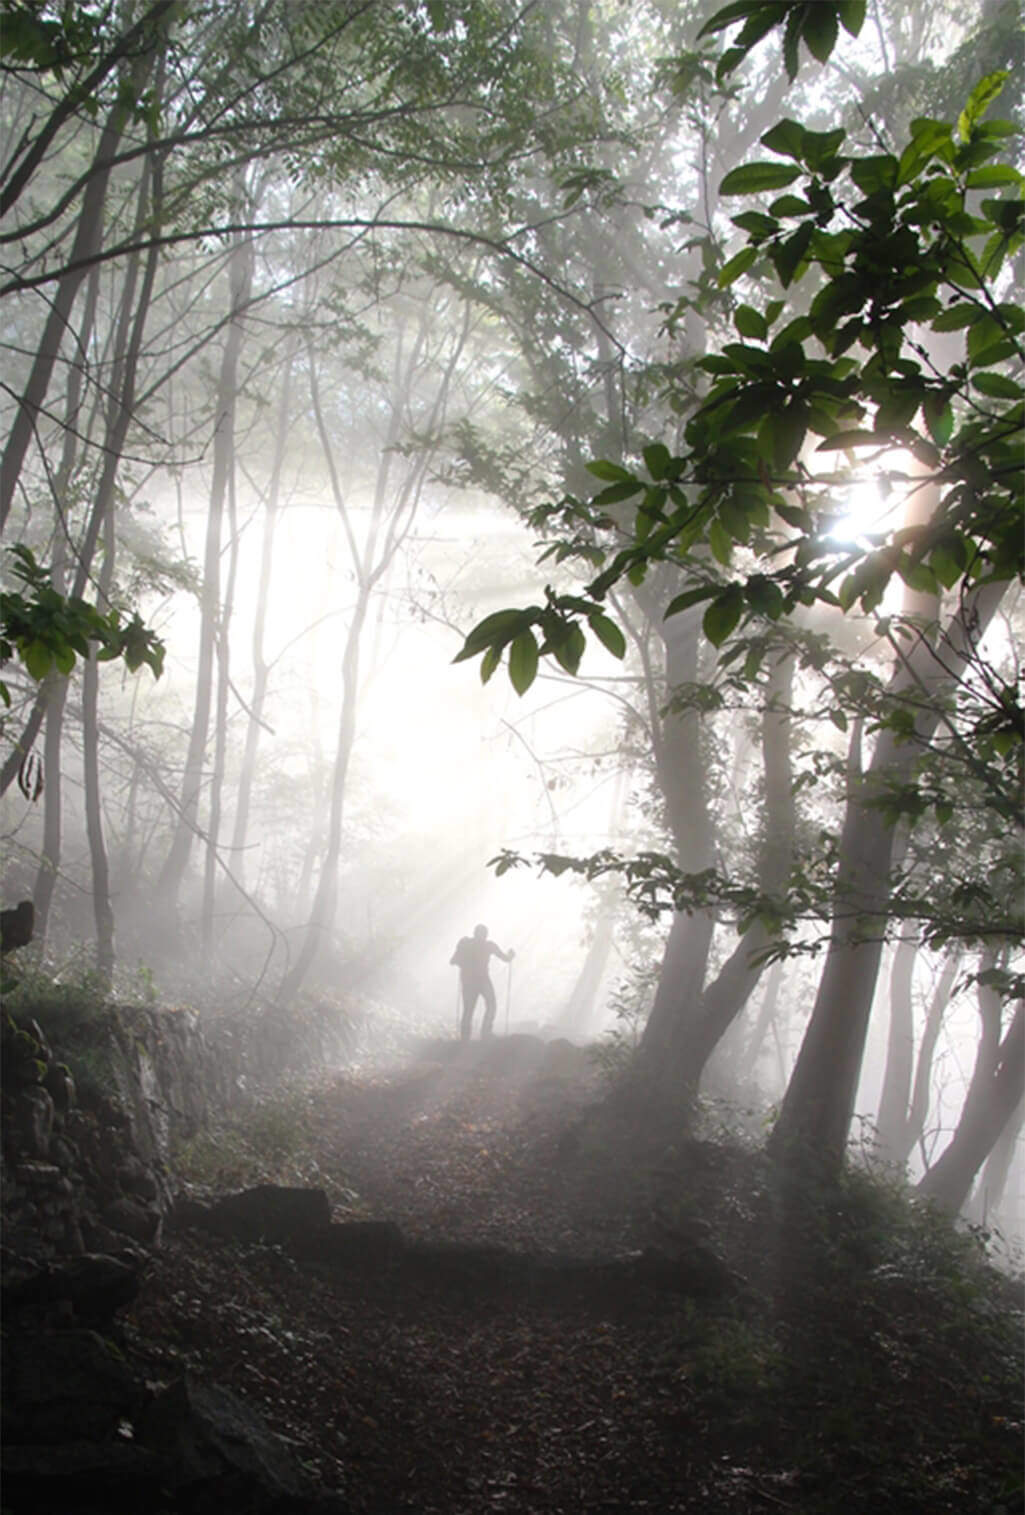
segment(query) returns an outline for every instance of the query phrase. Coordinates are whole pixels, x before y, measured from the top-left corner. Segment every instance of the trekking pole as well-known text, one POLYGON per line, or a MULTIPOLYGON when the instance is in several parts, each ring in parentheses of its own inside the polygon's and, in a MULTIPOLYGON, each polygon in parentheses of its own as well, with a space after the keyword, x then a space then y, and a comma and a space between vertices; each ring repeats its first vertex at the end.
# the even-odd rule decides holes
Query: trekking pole
POLYGON ((508 1036, 509 1032, 509 1019, 511 996, 512 961, 511 958, 508 964, 507 987, 507 994, 505 1014, 505 1035, 508 1036))
POLYGON ((461 1017, 460 1012, 461 990, 461 977, 457 975, 456 990, 455 1012, 456 1024, 456 1039, 459 1040, 461 1035, 461 1017))

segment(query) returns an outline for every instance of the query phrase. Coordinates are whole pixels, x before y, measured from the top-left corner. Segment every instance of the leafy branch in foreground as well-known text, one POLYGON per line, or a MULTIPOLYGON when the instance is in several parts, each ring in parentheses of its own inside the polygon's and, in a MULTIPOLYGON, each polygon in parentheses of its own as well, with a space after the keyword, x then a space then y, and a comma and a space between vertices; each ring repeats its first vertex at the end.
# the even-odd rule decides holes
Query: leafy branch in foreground
POLYGON ((739 22, 743 24, 732 45, 723 52, 717 67, 717 77, 721 81, 734 71, 760 41, 773 29, 782 28, 783 60, 790 81, 798 74, 800 46, 802 42, 817 61, 825 64, 834 49, 841 25, 852 37, 860 33, 866 13, 866 0, 734 0, 711 17, 698 34, 699 38, 721 32, 739 22))
POLYGON ((687 564, 698 580, 668 604, 667 616, 704 602, 704 634, 717 646, 754 618, 778 619, 814 603, 875 611, 895 575, 916 591, 931 593, 1023 577, 1022 389, 1025 313, 1001 286, 1001 275, 1025 243, 1022 175, 1010 161, 995 161, 1014 126, 982 119, 1007 76, 995 73, 976 86, 956 124, 919 117, 901 154, 843 155, 844 131, 816 132, 784 119, 761 137, 775 159, 735 168, 721 185, 725 196, 787 189, 766 207, 733 218, 747 243, 719 272, 722 289, 753 272, 772 273, 785 293, 815 268, 823 278, 806 311, 788 319, 785 299, 773 299, 763 311, 742 302, 733 315, 738 338, 697 362, 712 385, 686 426, 687 451, 676 456, 659 440, 643 448, 643 470, 600 459, 587 466, 605 486, 588 502, 564 500, 548 509, 555 521, 585 523, 601 551, 601 570, 580 596, 546 591, 546 606, 497 612, 472 630, 456 660, 482 655, 481 677, 489 679, 508 648, 512 684, 522 693, 535 677, 538 657, 551 653, 574 673, 589 628, 609 647, 612 641, 602 601, 623 578, 638 585, 654 562, 687 564), (847 543, 835 537, 833 499, 850 475, 831 466, 838 452, 859 468, 886 467, 889 488, 913 497, 933 485, 940 502, 929 519, 847 543), (964 332, 965 359, 941 370, 917 334, 923 328, 935 333, 964 332), (729 570, 737 546, 760 550, 758 571, 724 580, 711 561, 729 570), (983 198, 975 213, 967 208, 980 192, 1003 189, 1015 195, 983 198), (907 461, 883 463, 896 448, 907 461))
MULTIPOLYGON (((105 614, 84 599, 64 596, 54 588, 49 571, 39 564, 31 550, 20 544, 9 549, 13 573, 27 592, 4 592, 0 597, 0 667, 17 658, 33 680, 40 681, 52 672, 70 676, 78 657, 86 658, 95 643, 98 661, 122 660, 132 673, 146 664, 158 679, 163 671, 165 651, 163 641, 134 614, 125 623, 116 608, 105 614)), ((11 695, 5 682, 0 679, 0 698, 9 707, 11 695)))

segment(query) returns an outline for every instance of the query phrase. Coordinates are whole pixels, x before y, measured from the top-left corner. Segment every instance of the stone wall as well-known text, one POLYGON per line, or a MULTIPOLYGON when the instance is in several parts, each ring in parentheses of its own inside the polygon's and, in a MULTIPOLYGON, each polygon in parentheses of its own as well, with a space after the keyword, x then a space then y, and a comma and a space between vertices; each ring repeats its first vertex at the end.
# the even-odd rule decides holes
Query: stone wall
POLYGON ((124 1004, 78 1017, 65 1013, 46 1027, 14 1010, 4 1016, 2 1080, 2 1190, 5 1243, 8 1253, 47 1258, 156 1242, 171 1200, 171 1158, 176 1144, 196 1134, 210 1116, 272 1088, 282 1080, 344 1059, 348 1029, 326 1015, 295 1016, 275 1009, 207 1020, 190 1010, 124 1004))

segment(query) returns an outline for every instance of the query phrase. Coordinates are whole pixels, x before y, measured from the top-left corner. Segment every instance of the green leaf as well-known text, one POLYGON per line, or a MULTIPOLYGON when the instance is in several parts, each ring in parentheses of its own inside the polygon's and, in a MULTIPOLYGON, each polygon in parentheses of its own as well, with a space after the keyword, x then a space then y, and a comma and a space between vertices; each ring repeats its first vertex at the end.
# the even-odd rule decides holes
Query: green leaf
POLYGON ((912 123, 912 139, 902 153, 898 167, 898 185, 910 184, 925 164, 934 156, 947 157, 951 150, 951 132, 949 123, 921 118, 912 123))
POLYGON ((746 583, 745 592, 747 602, 755 612, 774 620, 779 619, 784 607, 784 597, 778 585, 772 580, 762 575, 755 575, 746 583))
POLYGON ((617 658, 621 659, 625 656, 626 648, 626 640, 620 628, 608 617, 600 612, 593 612, 588 618, 590 626, 596 636, 610 653, 617 658))
POLYGON ((715 597, 719 592, 719 586, 706 584, 688 590, 675 597, 670 603, 664 614, 665 620, 696 604, 715 597))
POLYGON ((804 41, 817 60, 822 63, 827 62, 836 43, 838 32, 838 20, 836 12, 830 4, 807 5, 802 33, 804 41))
POLYGON ((768 251, 781 283, 786 289, 792 283, 807 253, 815 231, 814 223, 810 220, 805 222, 788 237, 775 243, 768 251))
POLYGON ((528 629, 518 634, 511 644, 509 656, 509 678, 518 695, 523 695, 533 682, 536 676, 538 665, 538 645, 532 632, 528 629))
POLYGON ((720 288, 725 288, 749 269, 759 256, 759 249, 749 245, 740 251, 725 264, 718 274, 717 283, 720 288))
POLYGON ((586 463, 586 470, 600 480, 608 482, 621 482, 630 480, 632 476, 626 469, 621 466, 606 460, 598 460, 586 463))
POLYGON ((860 33, 866 14, 866 0, 840 0, 838 7, 838 13, 840 22, 849 35, 856 36, 860 33))
POLYGON ((1009 75, 1008 70, 999 70, 986 75, 973 89, 963 110, 958 117, 957 132, 961 141, 966 142, 970 139, 974 128, 984 115, 992 103, 1000 94, 1009 75))
POLYGON ((818 444, 816 451, 820 452, 838 450, 847 450, 854 447, 868 445, 878 447, 882 445, 882 439, 874 432, 863 429, 851 429, 837 433, 818 444))
POLYGON ((897 571, 904 582, 914 591, 926 594, 936 594, 939 588, 935 575, 926 564, 912 560, 905 554, 901 554, 897 563, 897 571))
POLYGON ((655 442, 643 448, 643 455, 645 464, 652 478, 658 480, 664 479, 671 462, 671 455, 668 448, 662 442, 655 442))
MULTIPOLYGON (((765 10, 764 0, 735 0, 714 14, 712 18, 703 25, 697 35, 699 39, 725 29, 739 20, 748 18, 760 11, 765 10)), ((782 1, 773 8, 783 15, 786 11, 786 5, 782 1)))
POLYGON ((760 239, 776 234, 779 230, 779 223, 773 216, 757 211, 748 211, 730 219, 732 224, 742 230, 760 239))
POLYGON ((708 543, 714 557, 724 566, 728 566, 732 553, 733 539, 720 520, 716 519, 711 522, 708 531, 708 543))
POLYGON ((938 447, 943 447, 950 441, 954 427, 954 418, 952 409, 948 399, 943 393, 932 391, 925 398, 922 408, 931 437, 938 447))
POLYGON ((1013 350, 1003 326, 994 316, 986 313, 969 329, 967 340, 967 350, 970 366, 987 366, 991 362, 1010 355, 1013 350), (1011 352, 1005 352, 1005 347, 1009 347, 1011 352))
POLYGON ((806 407, 798 402, 791 402, 786 408, 776 413, 771 419, 771 428, 773 460, 777 468, 786 469, 793 463, 801 449, 807 430, 808 413, 806 407))
POLYGON ((53 656, 51 650, 45 643, 37 641, 30 641, 19 649, 22 661, 27 671, 34 680, 41 681, 49 673, 53 665, 53 656))
POLYGON ((705 637, 717 647, 721 645, 738 623, 744 607, 744 594, 740 585, 735 583, 730 585, 714 599, 706 611, 702 623, 705 637))
POLYGON ((759 312, 749 305, 741 304, 734 313, 734 323, 738 331, 742 336, 764 341, 768 334, 768 328, 764 317, 759 312))
POLYGON ((610 485, 595 496, 592 502, 596 505, 606 505, 620 502, 630 498, 643 491, 644 486, 639 480, 627 479, 622 482, 610 485))
POLYGON ((557 660, 565 670, 574 676, 577 672, 586 644, 584 634, 578 625, 574 624, 570 627, 567 635, 553 645, 552 650, 557 660))
POLYGON ((972 386, 981 393, 991 398, 1017 400, 1022 398, 1023 390, 1022 385, 1002 374, 985 371, 972 374, 972 386))
POLYGON ((789 157, 799 162, 803 160, 804 146, 804 128, 797 122, 788 118, 784 118, 767 131, 760 139, 761 144, 778 154, 789 157))
POLYGON ((775 217, 801 217, 813 214, 813 207, 805 198, 792 194, 786 194, 774 201, 770 207, 771 215, 775 217))
POLYGON ((936 316, 931 323, 931 328, 938 332, 948 332, 965 328, 979 319, 984 313, 980 307, 968 302, 957 302, 936 316))
POLYGON ((959 582, 965 570, 967 559, 964 545, 959 537, 953 535, 948 538, 943 538, 933 548, 929 556, 929 565, 938 580, 944 588, 949 589, 959 582))
POLYGON ((462 648, 453 661, 460 662, 476 655, 492 645, 503 647, 530 618, 530 614, 517 609, 507 609, 490 614, 469 633, 462 648))
POLYGON ((480 676, 482 684, 487 683, 501 662, 501 650, 493 645, 487 649, 482 658, 480 668, 480 676))
POLYGON ((896 189, 899 169, 898 160, 891 154, 868 155, 853 161, 848 165, 851 178, 858 188, 867 196, 883 192, 889 192, 896 189))
POLYGON ((788 78, 791 82, 796 78, 799 67, 799 43, 804 7, 802 3, 791 5, 784 30, 782 49, 785 68, 788 78))
POLYGON ((753 194, 787 187, 800 176, 800 168, 767 161, 758 161, 737 167, 726 175, 720 185, 720 195, 740 195, 753 194))
POLYGON ((988 164, 969 173, 965 181, 968 189, 984 189, 1014 185, 1019 187, 1023 182, 1023 175, 1010 164, 988 164))

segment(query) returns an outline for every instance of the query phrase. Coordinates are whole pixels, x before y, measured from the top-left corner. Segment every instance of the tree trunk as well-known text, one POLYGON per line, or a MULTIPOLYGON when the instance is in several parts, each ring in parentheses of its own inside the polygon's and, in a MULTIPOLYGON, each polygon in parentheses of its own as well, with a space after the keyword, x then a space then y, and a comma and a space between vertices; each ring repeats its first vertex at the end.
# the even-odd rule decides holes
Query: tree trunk
POLYGON ((886 1062, 876 1124, 880 1155, 887 1161, 897 1161, 907 1121, 914 1067, 914 1023, 912 989, 913 974, 918 952, 918 942, 909 938, 902 938, 897 947, 891 968, 889 984, 890 1015, 886 1062))
POLYGON ((982 1070, 972 1080, 958 1126, 948 1146, 918 1184, 916 1193, 956 1215, 968 1199, 975 1176, 1013 1119, 1025 1086, 1025 1004, 1018 1002, 1009 1028, 999 1046, 994 1066, 982 1070))
POLYGON ((231 317, 222 354, 216 402, 212 477, 205 543, 203 579, 200 600, 201 619, 196 692, 177 820, 170 848, 156 885, 157 896, 172 913, 176 909, 179 890, 188 864, 193 840, 199 829, 199 805, 202 788, 213 692, 214 659, 220 609, 220 561, 223 516, 233 455, 239 360, 244 335, 241 314, 249 299, 253 275, 254 253, 252 240, 239 234, 235 237, 229 268, 229 302, 231 317))
POLYGON ((295 995, 323 947, 327 944, 334 926, 345 792, 349 763, 355 739, 359 676, 360 641, 369 603, 369 592, 360 595, 346 639, 342 669, 342 700, 331 792, 326 844, 310 919, 297 957, 283 978, 278 995, 283 1004, 295 995))
POLYGON ((234 448, 232 444, 227 491, 230 545, 227 579, 219 617, 216 644, 216 691, 214 733, 214 753, 210 784, 209 816, 205 846, 203 897, 201 915, 201 939, 204 962, 209 963, 212 954, 217 890, 218 845, 220 834, 226 753, 230 678, 230 633, 238 564, 238 519, 237 515, 234 448))
MULTIPOLYGON (((352 516, 341 485, 333 446, 320 403, 316 358, 311 338, 308 344, 311 401, 336 507, 347 541, 359 592, 345 643, 342 666, 342 700, 331 789, 327 842, 310 918, 295 963, 285 972, 277 994, 282 1003, 295 995, 334 928, 345 791, 355 735, 360 683, 361 640, 371 600, 412 526, 435 449, 428 441, 410 459, 400 483, 391 482, 396 448, 403 431, 415 381, 427 361, 433 314, 425 303, 407 355, 401 336, 396 350, 390 411, 377 474, 373 502, 363 541, 358 541, 352 516)), ((470 330, 470 307, 466 304, 461 325, 455 333, 440 372, 435 396, 420 431, 435 442, 440 436, 452 381, 470 330)))
POLYGON ((928 1113, 933 1061, 944 1014, 949 1004, 961 957, 960 952, 955 952, 946 960, 933 993, 922 1034, 910 1103, 903 1127, 893 1149, 894 1160, 901 1164, 906 1164, 915 1146, 921 1139, 928 1113))
MULTIPOLYGON (((45 681, 38 694, 46 703, 46 728, 44 742, 44 836, 42 854, 33 894, 35 909, 35 939, 44 946, 49 925, 50 909, 61 861, 63 777, 61 764, 64 714, 68 688, 68 678, 54 673, 45 681)), ((91 345, 99 291, 99 272, 95 268, 90 275, 81 327, 77 335, 76 350, 79 356, 69 363, 62 453, 53 487, 58 514, 51 565, 51 581, 60 595, 66 594, 67 559, 70 542, 66 506, 78 452, 78 437, 85 358, 91 345)))
POLYGON ((1007 586, 1000 583, 986 585, 960 606, 943 637, 941 664, 933 644, 923 636, 899 664, 890 685, 895 696, 914 692, 917 739, 898 743, 892 730, 881 731, 866 775, 852 783, 841 836, 830 945, 811 1017, 769 1146, 776 1157, 812 1160, 833 1172, 842 1164, 854 1104, 890 902, 890 872, 896 833, 874 801, 887 785, 911 779, 919 743, 929 740, 941 719, 938 685, 959 681, 1007 586))
POLYGON ((982 1225, 989 1225, 993 1216, 1001 1208, 1016 1147, 1025 1119, 1025 1098, 1022 1098, 986 1161, 979 1182, 973 1195, 971 1208, 975 1219, 982 1225))
POLYGON ((753 1079, 761 1050, 773 1022, 783 978, 784 964, 780 959, 773 963, 769 973, 758 1014, 742 1054, 739 1073, 742 1080, 753 1079))
MULTIPOLYGON (((679 866, 685 871, 700 871, 714 862, 713 833, 704 793, 700 717, 695 710, 678 713, 668 712, 660 724, 656 713, 653 723, 657 776, 665 801, 679 866)), ((692 913, 680 912, 673 916, 651 1012, 641 1040, 641 1058, 661 1078, 670 1076, 667 1059, 673 1057, 683 1019, 701 996, 715 921, 710 911, 692 913)), ((686 611, 662 624, 666 655, 665 680, 668 692, 697 681, 701 616, 686 611)))
POLYGON ((589 1037, 595 1016, 595 1005, 612 949, 613 939, 612 927, 615 914, 615 895, 611 889, 603 893, 591 933, 591 938, 578 976, 558 1020, 559 1032, 570 1039, 585 1040, 589 1037))
MULTIPOLYGON (((791 751, 791 706, 794 659, 785 653, 771 668, 762 720, 762 744, 765 787, 765 839, 759 881, 761 892, 770 898, 785 892, 791 870, 795 824, 791 751)), ((684 1013, 677 1040, 678 1075, 686 1097, 696 1096, 707 1062, 727 1030, 742 1011, 766 967, 761 955, 774 939, 772 929, 759 919, 745 932, 713 982, 707 986, 690 1014, 684 1013)))
MULTIPOLYGON (((591 937, 580 972, 558 1021, 561 1032, 570 1038, 586 1039, 591 1032, 597 998, 613 946, 613 927, 619 890, 615 882, 607 882, 599 891, 598 909, 591 931, 591 937)), ((609 816, 609 834, 614 837, 622 828, 626 795, 626 771, 621 768, 616 774, 609 816)))
MULTIPOLYGON (((137 304, 135 299, 140 259, 134 254, 128 265, 114 343, 110 405, 106 430, 104 464, 82 555, 92 560, 101 526, 104 538, 103 560, 97 585, 98 604, 108 605, 114 580, 116 548, 114 484, 134 406, 138 361, 156 275, 158 254, 154 247, 148 254, 137 304)), ((115 922, 110 893, 110 870, 103 830, 99 768, 98 665, 95 650, 91 650, 83 672, 83 773, 86 824, 91 864, 97 971, 103 989, 110 989, 115 965, 115 922)), ((160 177, 159 160, 145 161, 136 209, 137 230, 149 211, 151 181, 155 187, 154 204, 159 198, 160 177)), ((80 563, 75 587, 85 582, 84 563, 80 563)))
POLYGON ((260 567, 252 635, 253 681, 245 744, 239 780, 231 844, 232 869, 238 881, 245 884, 245 855, 251 799, 264 712, 269 672, 265 649, 265 631, 270 592, 281 482, 289 430, 292 376, 295 356, 294 339, 290 344, 283 375, 275 439, 275 449, 264 517, 260 567))

